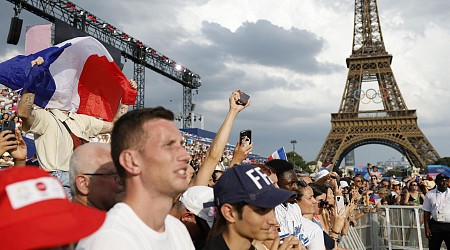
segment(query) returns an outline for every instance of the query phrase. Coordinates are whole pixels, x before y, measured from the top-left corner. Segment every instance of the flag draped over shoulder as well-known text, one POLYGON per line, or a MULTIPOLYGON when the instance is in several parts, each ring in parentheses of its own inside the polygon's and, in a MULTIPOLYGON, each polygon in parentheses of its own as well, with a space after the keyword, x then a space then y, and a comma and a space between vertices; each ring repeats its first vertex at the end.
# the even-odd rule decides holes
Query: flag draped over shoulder
POLYGON ((276 159, 287 160, 287 158, 284 147, 283 147, 279 149, 270 155, 268 159, 269 161, 272 160, 276 159))
POLYGON ((44 108, 54 108, 84 114, 112 121, 121 100, 122 104, 133 105, 136 99, 137 91, 131 88, 127 79, 114 62, 111 56, 104 46, 97 40, 89 36, 75 38, 27 56, 20 55, 0 64, 0 83, 14 90, 22 89, 35 94, 35 104, 44 108), (37 66, 31 67, 31 62, 40 56, 44 59, 44 64, 37 66))

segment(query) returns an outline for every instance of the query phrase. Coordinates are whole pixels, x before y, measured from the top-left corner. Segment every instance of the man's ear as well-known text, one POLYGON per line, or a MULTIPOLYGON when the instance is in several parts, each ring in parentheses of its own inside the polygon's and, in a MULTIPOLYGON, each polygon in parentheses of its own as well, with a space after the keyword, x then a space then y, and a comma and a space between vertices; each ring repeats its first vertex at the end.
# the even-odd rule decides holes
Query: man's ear
POLYGON ((141 171, 140 164, 140 158, 138 154, 139 153, 134 150, 129 149, 122 151, 119 156, 119 161, 120 165, 124 168, 126 172, 132 175, 138 175, 141 171))
POLYGON ((90 178, 84 175, 77 175, 75 178, 75 182, 78 192, 84 195, 88 195, 89 193, 89 184, 90 178))
POLYGON ((232 206, 233 205, 227 204, 225 204, 221 206, 220 211, 226 220, 231 223, 234 223, 238 217, 237 212, 232 206))
POLYGON ((191 223, 195 222, 195 215, 191 212, 187 212, 183 213, 180 220, 184 223, 187 222, 191 222, 191 223))

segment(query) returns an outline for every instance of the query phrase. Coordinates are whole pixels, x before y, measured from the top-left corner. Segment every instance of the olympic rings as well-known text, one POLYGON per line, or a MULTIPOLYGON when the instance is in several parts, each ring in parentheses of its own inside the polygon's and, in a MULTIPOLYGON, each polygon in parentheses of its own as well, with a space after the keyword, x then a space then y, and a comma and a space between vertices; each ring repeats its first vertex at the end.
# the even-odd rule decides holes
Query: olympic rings
POLYGON ((377 92, 376 90, 371 88, 365 91, 361 89, 358 89, 354 91, 353 95, 354 99, 359 101, 363 104, 368 104, 371 102, 377 104, 381 103, 383 99, 387 99, 389 95, 390 90, 386 88, 380 88, 377 92), (363 100, 367 98, 368 102, 363 100))

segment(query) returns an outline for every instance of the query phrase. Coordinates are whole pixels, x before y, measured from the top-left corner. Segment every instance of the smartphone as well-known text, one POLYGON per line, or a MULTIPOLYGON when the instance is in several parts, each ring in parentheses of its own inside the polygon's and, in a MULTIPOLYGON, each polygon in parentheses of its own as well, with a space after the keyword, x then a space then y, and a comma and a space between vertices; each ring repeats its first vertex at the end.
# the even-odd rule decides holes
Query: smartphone
MULTIPOLYGON (((1 131, 9 130, 13 135, 15 132, 15 128, 16 126, 14 121, 10 120, 3 120, 1 124, 1 131)), ((14 137, 9 139, 7 140, 9 141, 14 141, 17 139, 14 137)))
POLYGON ((244 130, 240 131, 239 140, 240 144, 244 138, 245 137, 246 137, 246 141, 244 142, 247 146, 248 145, 251 143, 252 133, 252 131, 248 129, 246 130, 244 130))
POLYGON ((341 209, 345 209, 344 198, 343 196, 337 196, 335 197, 336 203, 336 208, 337 212, 341 211, 341 209))
POLYGON ((247 103, 250 97, 249 95, 241 91, 239 91, 240 97, 236 103, 239 105, 241 105, 245 106, 247 103))

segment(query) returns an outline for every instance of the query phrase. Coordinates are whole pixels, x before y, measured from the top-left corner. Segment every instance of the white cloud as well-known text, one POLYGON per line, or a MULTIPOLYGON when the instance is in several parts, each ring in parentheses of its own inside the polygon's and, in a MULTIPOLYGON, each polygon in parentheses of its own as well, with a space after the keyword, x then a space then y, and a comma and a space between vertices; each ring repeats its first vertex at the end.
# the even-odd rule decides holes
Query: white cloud
MULTIPOLYGON (((255 152, 266 156, 281 146, 290 149, 289 141, 296 138, 299 142, 295 149, 307 160, 314 159, 331 127, 330 114, 338 111, 347 75, 345 60, 351 53, 353 26, 353 0, 330 1, 326 0, 281 1, 267 0, 230 0, 166 1, 162 0, 142 1, 132 0, 114 3, 105 0, 93 1, 79 0, 79 4, 96 15, 200 74, 203 84, 194 100, 197 104, 197 112, 205 115, 206 130, 217 131, 228 109, 228 97, 233 89, 239 88, 251 94, 252 105, 240 114, 234 127, 233 134, 245 128, 254 130, 255 152), (277 54, 262 54, 269 50, 277 54)), ((398 84, 408 107, 418 110, 419 124, 426 135, 442 156, 450 156, 450 150, 446 145, 450 138, 449 119, 445 111, 450 105, 447 80, 450 69, 450 49, 447 44, 450 39, 449 0, 432 1, 404 0, 391 1, 379 0, 378 5, 386 49, 394 56, 392 68, 398 84)), ((164 105, 177 112, 181 111, 182 87, 178 84, 147 70, 146 77, 146 106, 164 105)), ((396 152, 380 150, 380 154, 373 153, 364 146, 357 155, 358 163, 363 164, 398 156, 396 152)), ((0 48, 0 61, 9 58, 21 50, 9 46, 0 48)), ((2 32, 7 33, 9 18, 2 15, 0 28, 2 32)), ((125 72, 132 76, 132 65, 128 61, 125 72)), ((12 4, 1 2, 0 9, 12 8, 12 4)), ((36 20, 25 14, 26 20, 36 20)), ((229 141, 234 144, 234 137, 229 141)))

